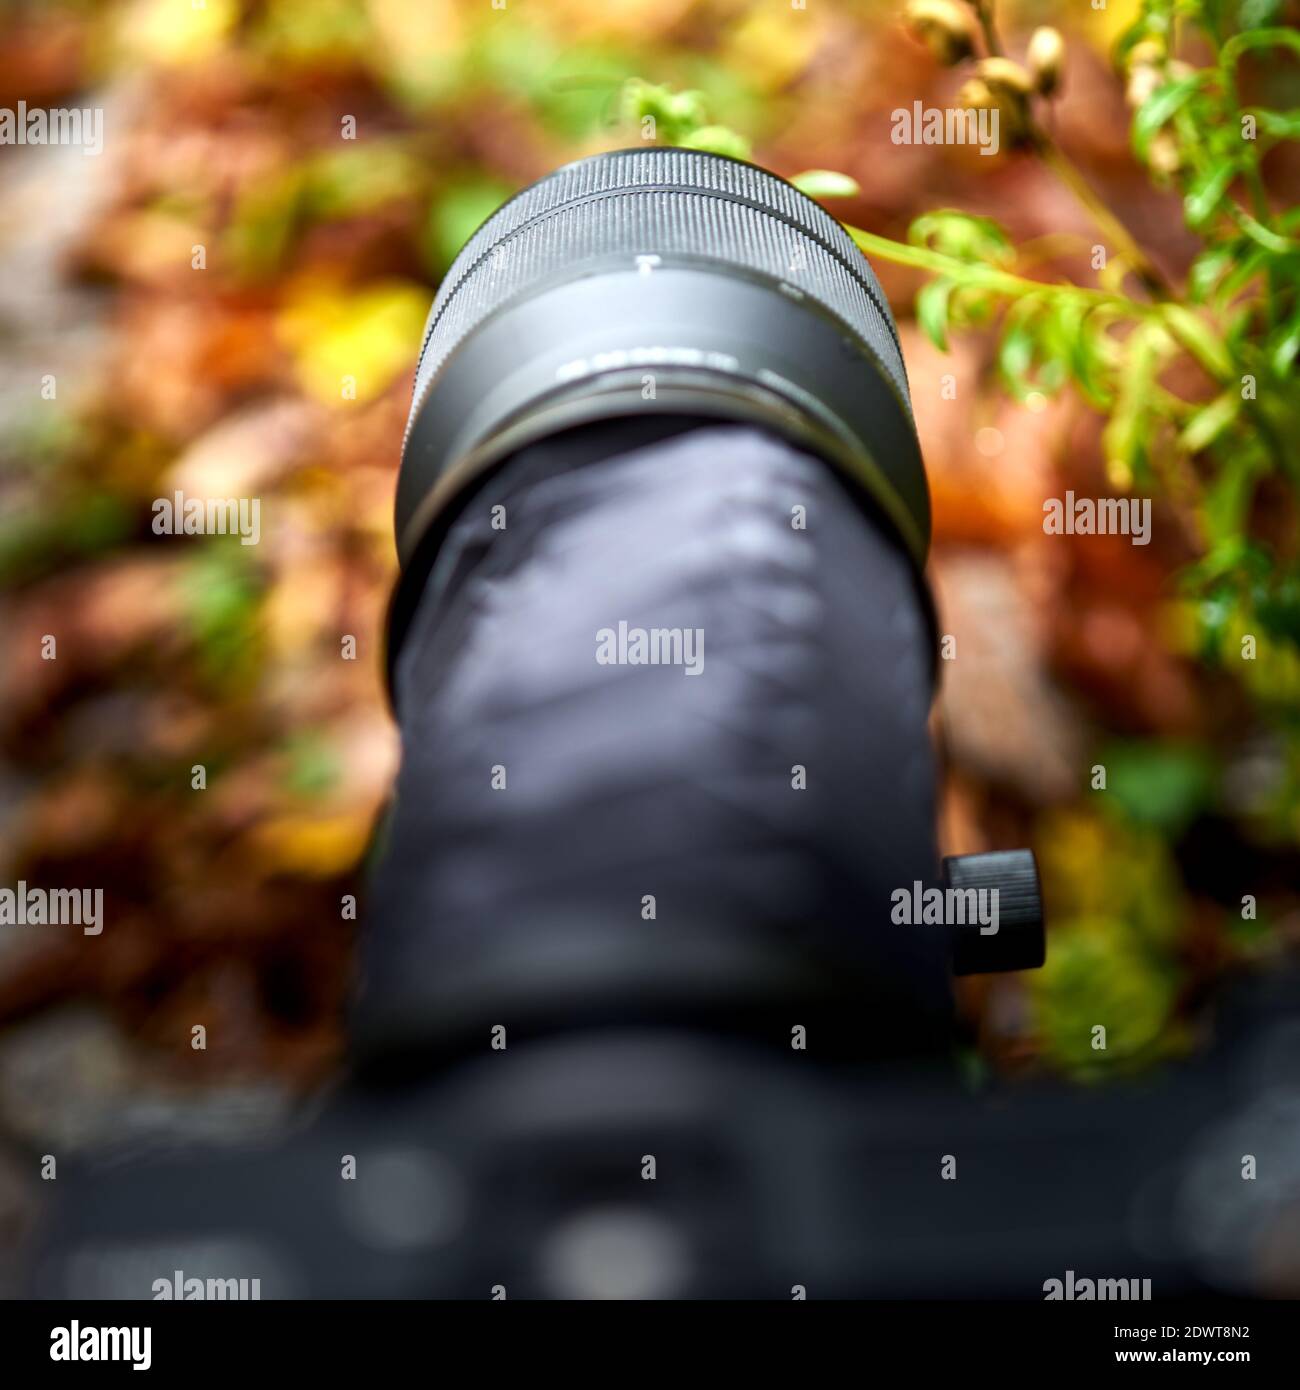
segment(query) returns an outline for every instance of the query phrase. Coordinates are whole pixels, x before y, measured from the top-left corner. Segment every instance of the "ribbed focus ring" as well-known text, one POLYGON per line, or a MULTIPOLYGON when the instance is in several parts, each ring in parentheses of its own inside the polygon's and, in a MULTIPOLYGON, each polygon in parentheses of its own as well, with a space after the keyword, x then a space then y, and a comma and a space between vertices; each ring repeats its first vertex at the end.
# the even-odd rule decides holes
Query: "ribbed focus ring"
POLYGON ((838 223, 813 202, 784 181, 752 165, 697 151, 652 148, 611 154, 566 166, 510 200, 471 237, 449 270, 431 308, 415 385, 412 419, 446 356, 486 317, 518 295, 561 274, 572 276, 611 257, 648 255, 709 260, 788 283, 838 317, 871 350, 906 405, 910 405, 896 330, 881 289, 864 257, 838 223))

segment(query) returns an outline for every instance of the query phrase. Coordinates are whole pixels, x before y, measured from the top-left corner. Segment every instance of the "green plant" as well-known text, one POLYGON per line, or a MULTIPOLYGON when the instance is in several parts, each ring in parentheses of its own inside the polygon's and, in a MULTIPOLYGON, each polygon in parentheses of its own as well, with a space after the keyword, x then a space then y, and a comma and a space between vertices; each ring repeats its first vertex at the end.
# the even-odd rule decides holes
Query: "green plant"
MULTIPOLYGON (((1163 496, 1195 557, 1176 579, 1183 598, 1174 641, 1233 676, 1279 757, 1278 774, 1246 816, 1261 843, 1294 844, 1300 832, 1300 569, 1295 496, 1300 482, 1300 208, 1278 208, 1265 183, 1265 156, 1279 142, 1300 139, 1300 113, 1246 103, 1241 93, 1284 85, 1289 60, 1300 60, 1300 33, 1273 24, 1274 0, 1147 0, 1114 54, 1131 108, 1131 150, 1157 188, 1181 192, 1184 225, 1200 245, 1180 283, 1172 283, 1052 137, 1042 111, 1061 86, 1066 45, 1056 30, 1039 29, 1029 41, 1023 66, 1004 54, 989 0, 907 0, 907 21, 941 64, 970 69, 958 101, 969 109, 995 108, 1008 158, 1039 161, 1071 190, 1096 228, 1096 245, 1060 236, 1020 247, 996 221, 954 209, 930 210, 914 220, 903 243, 845 224, 857 245, 874 260, 910 267, 926 277, 915 302, 918 326, 944 352, 954 334, 978 330, 991 336, 998 384, 1016 401, 1071 391, 1104 419, 1100 442, 1111 488, 1163 496)), ((1178 1011, 1197 974, 1185 945, 1198 907, 1180 883, 1175 847, 1192 821, 1221 807, 1221 752, 1212 746, 1138 740, 1100 750, 1113 779, 1102 811, 1079 807, 1037 837, 1054 916, 1048 966, 1026 984, 1040 1055, 1079 1079, 1143 1066, 1185 1050, 1191 1037, 1178 1011)), ((819 168, 792 180, 813 198, 852 197, 859 191, 849 177, 819 168)), ((1259 953, 1266 930, 1246 931, 1237 911, 1226 913, 1222 942, 1228 952, 1259 953)))
MULTIPOLYGON (((1240 73, 1247 61, 1300 55, 1300 32, 1272 24, 1273 0, 1242 4, 1235 12, 1219 0, 1144 0, 1140 15, 1119 42, 1115 57, 1133 107, 1132 148, 1156 185, 1182 191, 1184 221, 1201 245, 1182 286, 1169 284, 1137 241, 1050 136, 1039 114, 1060 83, 1064 44, 1055 30, 1039 30, 1029 42, 1025 68, 1004 56, 990 0, 910 0, 907 17, 941 62, 973 68, 959 100, 969 107, 996 105, 1012 157, 1041 159, 1078 197, 1099 230, 1095 284, 1052 277, 995 222, 953 209, 930 211, 912 223, 906 244, 848 225, 855 242, 873 258, 915 268, 931 277, 917 295, 917 321, 944 351, 951 332, 996 328, 998 378, 1014 398, 1071 390, 1108 419, 1102 437, 1109 480, 1116 489, 1157 488, 1173 507, 1199 558, 1180 578, 1195 617, 1199 652, 1208 661, 1229 664, 1257 697, 1290 717, 1300 685, 1300 575, 1295 536, 1295 490, 1300 481, 1300 397, 1295 364, 1300 352, 1300 209, 1275 210, 1260 172, 1265 153, 1279 141, 1300 139, 1300 113, 1242 104, 1240 73), (1246 637, 1261 666, 1239 660, 1246 637), (1178 56, 1185 51, 1209 56, 1197 67, 1178 56)), ((705 128, 718 149, 717 131, 693 99, 675 106, 657 88, 672 115, 665 138, 690 144, 705 128)), ((794 180, 814 197, 842 196, 856 191, 848 177, 817 169, 794 180)))

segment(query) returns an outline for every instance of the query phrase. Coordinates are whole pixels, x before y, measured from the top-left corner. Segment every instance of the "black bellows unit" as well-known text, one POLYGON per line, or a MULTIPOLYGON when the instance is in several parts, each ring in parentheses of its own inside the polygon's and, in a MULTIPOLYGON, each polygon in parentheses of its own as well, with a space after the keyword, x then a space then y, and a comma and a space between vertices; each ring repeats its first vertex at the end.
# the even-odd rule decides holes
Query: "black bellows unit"
POLYGON ((938 881, 932 757, 926 726, 934 679, 934 624, 922 572, 930 531, 928 496, 896 328, 872 269, 837 222, 784 180, 748 164, 696 151, 653 148, 600 155, 563 168, 518 194, 479 228, 452 265, 428 315, 395 503, 401 575, 390 618, 390 673, 405 755, 366 934, 358 1036, 364 1053, 475 1040, 488 1020, 527 1032, 633 1019, 766 1027, 798 1004, 854 1050, 914 1052, 946 1037, 951 969, 1014 968, 1015 951, 992 954, 993 937, 889 920, 893 894, 938 881))

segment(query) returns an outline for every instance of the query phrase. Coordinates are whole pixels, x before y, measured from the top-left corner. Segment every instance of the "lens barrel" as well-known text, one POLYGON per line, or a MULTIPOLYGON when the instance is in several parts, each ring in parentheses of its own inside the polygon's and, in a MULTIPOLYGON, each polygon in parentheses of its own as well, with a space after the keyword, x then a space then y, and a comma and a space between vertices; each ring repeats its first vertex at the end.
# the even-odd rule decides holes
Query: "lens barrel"
POLYGON ((440 540, 464 499, 495 465, 532 442, 593 421, 658 412, 757 423, 818 454, 838 469, 865 505, 882 517, 920 570, 930 540, 928 496, 895 323, 868 263, 835 219, 787 182, 753 165, 696 150, 652 148, 601 154, 563 167, 513 197, 469 239, 448 272, 429 314, 404 446, 396 503, 396 534, 402 573, 392 611, 390 654, 395 652, 431 569, 440 540))

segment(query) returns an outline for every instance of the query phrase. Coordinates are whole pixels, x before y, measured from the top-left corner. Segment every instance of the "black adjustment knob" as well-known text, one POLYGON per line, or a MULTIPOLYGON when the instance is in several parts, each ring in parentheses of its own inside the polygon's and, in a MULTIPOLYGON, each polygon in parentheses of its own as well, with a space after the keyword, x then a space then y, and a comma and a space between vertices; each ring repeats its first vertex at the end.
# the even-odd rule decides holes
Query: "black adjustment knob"
POLYGON ((1045 929, 1040 883, 1035 859, 1031 850, 1021 849, 944 858, 943 864, 945 887, 967 893, 961 904, 954 902, 945 915, 951 926, 951 948, 954 975, 965 975, 1012 971, 1042 967, 1046 952, 1045 929))

